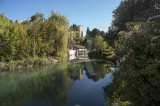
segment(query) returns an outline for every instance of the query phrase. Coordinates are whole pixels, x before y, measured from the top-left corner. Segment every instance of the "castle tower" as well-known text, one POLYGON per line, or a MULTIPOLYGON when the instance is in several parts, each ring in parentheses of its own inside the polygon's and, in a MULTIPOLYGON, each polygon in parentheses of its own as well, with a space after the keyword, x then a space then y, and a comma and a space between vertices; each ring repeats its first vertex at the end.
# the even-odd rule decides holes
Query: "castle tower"
POLYGON ((82 36, 83 38, 83 26, 81 25, 80 24, 77 28, 81 38, 82 36))
POLYGON ((15 24, 16 23, 20 24, 24 21, 18 20, 16 20, 15 24))
POLYGON ((80 70, 79 80, 83 80, 83 70, 80 70))

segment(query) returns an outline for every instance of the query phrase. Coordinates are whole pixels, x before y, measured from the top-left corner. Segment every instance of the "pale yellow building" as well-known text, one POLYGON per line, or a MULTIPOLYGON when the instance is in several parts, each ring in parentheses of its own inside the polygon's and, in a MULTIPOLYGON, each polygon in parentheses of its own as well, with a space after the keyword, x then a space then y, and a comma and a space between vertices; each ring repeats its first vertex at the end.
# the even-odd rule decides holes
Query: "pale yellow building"
POLYGON ((16 20, 16 23, 20 24, 24 21, 19 20, 16 20))
POLYGON ((81 25, 80 24, 77 28, 78 31, 80 35, 80 37, 83 37, 83 26, 81 25))

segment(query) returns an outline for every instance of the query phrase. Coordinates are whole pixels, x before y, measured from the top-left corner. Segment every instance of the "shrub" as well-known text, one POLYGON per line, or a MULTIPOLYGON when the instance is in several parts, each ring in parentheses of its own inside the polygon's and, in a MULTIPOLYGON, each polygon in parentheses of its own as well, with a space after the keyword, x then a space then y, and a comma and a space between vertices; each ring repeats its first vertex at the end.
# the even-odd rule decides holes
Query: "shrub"
POLYGON ((134 105, 140 106, 143 105, 149 106, 154 105, 158 105, 160 102, 160 95, 159 97, 160 89, 160 60, 160 37, 157 35, 160 35, 160 31, 154 29, 160 28, 159 20, 152 22, 147 22, 144 31, 142 32, 133 33, 131 37, 127 39, 123 39, 120 44, 123 48, 117 52, 122 55, 127 55, 130 48, 133 52, 128 55, 125 61, 121 63, 120 67, 120 71, 114 73, 115 78, 114 76, 113 82, 110 87, 111 87, 112 91, 108 96, 110 99, 114 99, 120 98, 120 101, 124 102, 125 101, 129 101, 134 105), (116 96, 115 98, 111 97, 116 96))

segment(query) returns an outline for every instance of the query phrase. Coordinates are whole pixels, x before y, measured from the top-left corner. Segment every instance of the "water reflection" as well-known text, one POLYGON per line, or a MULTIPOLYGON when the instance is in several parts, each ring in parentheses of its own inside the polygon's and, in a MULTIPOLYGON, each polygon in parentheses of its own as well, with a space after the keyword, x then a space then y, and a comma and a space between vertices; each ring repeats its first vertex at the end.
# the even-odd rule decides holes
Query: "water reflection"
POLYGON ((59 64, 55 66, 56 67, 45 69, 47 68, 43 68, 35 70, 27 71, 27 70, 24 72, 12 73, 6 74, 0 77, 0 86, 1 84, 0 92, 1 90, 0 99, 0 105, 3 106, 16 105, 25 104, 31 97, 33 101, 34 100, 35 103, 42 103, 43 101, 47 101, 48 105, 50 102, 51 104, 60 105, 66 103, 67 103, 68 97, 67 90, 68 92, 69 86, 69 81, 66 69, 67 64, 59 64), (59 70, 57 71, 53 71, 55 68, 59 70))
POLYGON ((74 61, 72 62, 64 62, 57 64, 53 66, 43 68, 39 68, 32 70, 24 70, 19 72, 5 73, 0 75, 0 106, 22 105, 53 105, 57 106, 64 105, 72 105, 79 104, 92 105, 97 104, 97 105, 105 103, 105 98, 102 93, 103 89, 102 87, 106 85, 107 84, 106 82, 110 83, 111 81, 109 72, 110 74, 112 71, 110 65, 107 64, 101 61, 91 61, 95 74, 90 74, 90 72, 86 66, 87 62, 81 62, 75 63, 74 61), (94 100, 95 98, 93 97, 99 97, 98 101, 94 100), (77 92, 80 92, 79 97, 77 93, 77 92), (91 89, 88 91, 89 87, 91 89), (96 95, 96 92, 100 92, 98 93, 96 95), (89 96, 84 96, 87 94, 89 96))
POLYGON ((89 64, 91 64, 93 68, 91 69, 87 68, 87 67, 89 63, 85 63, 87 64, 85 68, 83 69, 87 70, 86 74, 88 78, 94 80, 92 81, 97 81, 104 78, 106 74, 112 73, 113 72, 112 68, 114 67, 110 67, 113 65, 110 63, 105 63, 105 65, 103 61, 95 62, 97 61, 93 61, 89 64))
POLYGON ((80 55, 75 56, 77 55, 70 55, 68 56, 68 60, 78 60, 76 59, 81 60, 88 59, 88 55, 86 54, 78 54, 80 55))

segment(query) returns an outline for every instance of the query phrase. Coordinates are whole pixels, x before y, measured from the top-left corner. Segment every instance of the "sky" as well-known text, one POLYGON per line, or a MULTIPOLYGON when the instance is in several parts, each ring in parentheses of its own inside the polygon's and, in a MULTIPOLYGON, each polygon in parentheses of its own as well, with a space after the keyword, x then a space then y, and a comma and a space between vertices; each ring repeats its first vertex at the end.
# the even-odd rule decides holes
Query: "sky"
POLYGON ((6 17, 14 22, 18 19, 24 21, 28 19, 33 15, 37 13, 35 12, 43 13, 45 18, 51 17, 50 16, 51 10, 53 10, 56 12, 58 12, 67 17, 70 23, 71 26, 74 22, 74 24, 81 25, 83 26, 84 34, 85 36, 86 34, 86 30, 88 26, 91 31, 94 28, 98 28, 99 30, 107 32, 113 18, 112 15, 112 11, 119 5, 121 0, 0 0, 0 13, 4 12, 6 17))

